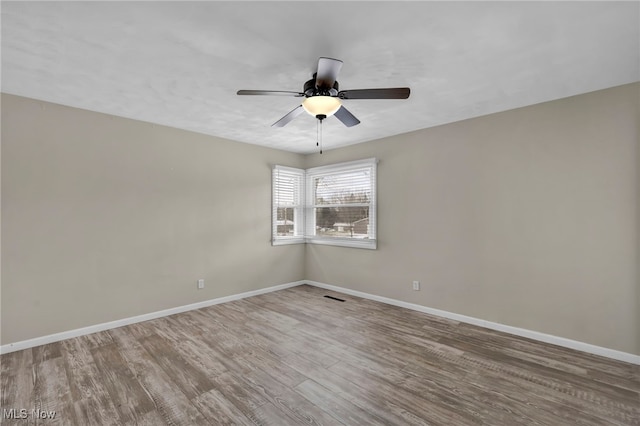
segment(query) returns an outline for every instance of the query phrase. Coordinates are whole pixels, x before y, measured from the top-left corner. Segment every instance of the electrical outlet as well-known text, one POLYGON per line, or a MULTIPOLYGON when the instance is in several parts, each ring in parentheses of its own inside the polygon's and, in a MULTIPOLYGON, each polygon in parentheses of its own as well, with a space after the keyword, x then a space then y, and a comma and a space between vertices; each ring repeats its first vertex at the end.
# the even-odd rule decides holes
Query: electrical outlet
POLYGON ((420 282, 418 281, 413 281, 413 290, 415 291, 419 291, 420 289, 420 282))
POLYGON ((197 285, 198 289, 204 289, 204 279, 198 279, 197 285))

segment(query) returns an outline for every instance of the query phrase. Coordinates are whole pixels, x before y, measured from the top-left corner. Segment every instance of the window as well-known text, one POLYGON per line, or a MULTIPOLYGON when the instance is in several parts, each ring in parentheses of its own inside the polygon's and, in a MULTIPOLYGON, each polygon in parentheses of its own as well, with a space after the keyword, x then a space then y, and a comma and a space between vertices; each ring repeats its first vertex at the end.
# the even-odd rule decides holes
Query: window
POLYGON ((273 244, 299 243, 304 241, 303 231, 304 213, 303 207, 304 197, 304 182, 305 170, 290 168, 282 166, 275 166, 273 170, 272 180, 273 184, 272 223, 272 238, 273 244))
POLYGON ((364 160, 314 168, 306 171, 306 229, 305 236, 309 242, 316 243, 368 248, 376 248, 375 194, 376 182, 376 159, 364 160))
POLYGON ((273 202, 273 245, 304 242, 376 249, 376 159, 369 159, 314 168, 305 171, 279 166, 274 167, 273 184, 274 189, 273 202), (304 206, 300 205, 304 199, 304 206))

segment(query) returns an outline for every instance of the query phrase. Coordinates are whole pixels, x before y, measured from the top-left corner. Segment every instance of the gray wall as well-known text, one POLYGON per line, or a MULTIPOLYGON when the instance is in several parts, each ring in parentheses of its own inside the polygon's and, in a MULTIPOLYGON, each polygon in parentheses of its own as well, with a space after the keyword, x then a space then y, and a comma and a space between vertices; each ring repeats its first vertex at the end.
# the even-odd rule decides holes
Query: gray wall
POLYGON ((307 246, 305 278, 495 322, 546 333, 640 355, 640 313, 638 258, 639 191, 638 118, 640 84, 633 84, 510 111, 308 156, 305 167, 376 156, 380 161, 378 168, 378 251, 311 245, 307 246), (422 291, 413 292, 410 281, 421 280, 422 291))
POLYGON ((2 345, 14 342, 209 299, 304 279, 304 245, 271 247, 271 163, 301 166, 302 156, 154 125, 2 94, 2 345), (205 278, 205 290, 196 290, 196 279, 205 278))

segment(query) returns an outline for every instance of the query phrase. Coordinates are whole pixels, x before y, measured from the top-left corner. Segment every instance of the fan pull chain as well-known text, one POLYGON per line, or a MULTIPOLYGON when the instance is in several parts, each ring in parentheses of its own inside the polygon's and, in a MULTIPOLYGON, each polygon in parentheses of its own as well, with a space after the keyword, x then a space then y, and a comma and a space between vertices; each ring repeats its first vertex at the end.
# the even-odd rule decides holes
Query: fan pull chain
POLYGON ((320 121, 320 154, 322 154, 323 153, 322 148, 322 125, 323 121, 321 119, 320 121))

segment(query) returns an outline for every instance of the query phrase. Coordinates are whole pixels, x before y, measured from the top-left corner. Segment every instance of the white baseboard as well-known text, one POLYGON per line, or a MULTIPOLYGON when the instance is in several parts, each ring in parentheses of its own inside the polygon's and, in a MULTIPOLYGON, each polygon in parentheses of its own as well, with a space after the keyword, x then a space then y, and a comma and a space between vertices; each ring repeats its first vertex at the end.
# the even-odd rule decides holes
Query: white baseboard
POLYGON ((429 314, 520 336, 621 361, 640 365, 640 356, 548 334, 506 325, 411 303, 314 281, 302 280, 252 291, 222 297, 131 317, 40 337, 8 344, 0 346, 0 354, 4 354, 33 347, 55 342, 158 318, 205 307, 228 302, 306 284, 354 296, 372 300, 429 314))
POLYGON ((261 289, 213 299, 163 310, 140 315, 81 328, 21 341, 0 346, 0 354, 4 354, 34 347, 67 339, 137 323, 192 310, 223 303, 293 287, 306 283, 306 281, 297 281, 261 289))
POLYGON ((337 286, 308 280, 304 283, 314 286, 346 294, 376 301, 425 313, 491 329, 556 345, 629 363, 640 365, 640 356, 633 354, 552 335, 493 322, 423 306, 398 300, 366 293, 337 286))

